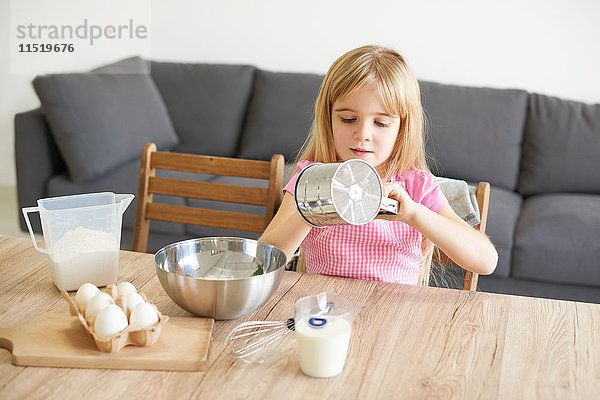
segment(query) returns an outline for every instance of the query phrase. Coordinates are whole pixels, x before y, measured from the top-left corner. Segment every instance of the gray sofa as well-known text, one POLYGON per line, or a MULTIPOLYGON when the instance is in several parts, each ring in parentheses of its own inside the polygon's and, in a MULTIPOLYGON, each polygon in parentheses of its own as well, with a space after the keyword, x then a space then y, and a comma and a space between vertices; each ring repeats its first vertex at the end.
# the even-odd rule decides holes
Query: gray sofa
MULTIPOLYGON (((267 160, 274 153, 282 153, 289 163, 305 139, 311 122, 313 105, 322 75, 271 72, 244 65, 218 65, 159 62, 130 58, 88 73, 41 76, 34 79, 34 87, 42 103, 42 108, 17 114, 15 118, 15 140, 19 207, 32 206, 39 198, 69 194, 102 191, 137 194, 140 150, 144 142, 155 141, 159 149, 222 156, 231 156, 267 160)), ((499 264, 493 275, 480 278, 479 288, 484 291, 594 302, 600 302, 600 105, 588 105, 523 91, 453 86, 421 81, 423 101, 427 113, 429 135, 427 146, 434 174, 475 182, 488 180, 492 187, 487 231, 499 252, 499 264)), ((154 250, 166 244, 191 237, 244 233, 157 222, 152 224, 149 249, 154 250)), ((135 210, 133 206, 125 214, 122 244, 126 248, 130 244, 135 210)))

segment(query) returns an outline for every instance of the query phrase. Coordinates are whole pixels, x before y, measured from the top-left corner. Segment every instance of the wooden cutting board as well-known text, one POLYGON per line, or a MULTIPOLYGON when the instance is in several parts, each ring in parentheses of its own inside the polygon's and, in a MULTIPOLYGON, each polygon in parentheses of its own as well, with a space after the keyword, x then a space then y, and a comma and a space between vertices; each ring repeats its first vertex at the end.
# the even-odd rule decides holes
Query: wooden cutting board
POLYGON ((75 316, 54 314, 44 314, 21 326, 13 328, 0 328, 0 346, 12 350, 13 364, 25 366, 65 367, 124 369, 196 371, 207 369, 210 342, 214 324, 214 319, 202 318, 170 317, 167 323, 163 326, 160 338, 154 345, 148 347, 128 346, 115 353, 106 353, 99 351, 92 337, 88 334, 75 316))

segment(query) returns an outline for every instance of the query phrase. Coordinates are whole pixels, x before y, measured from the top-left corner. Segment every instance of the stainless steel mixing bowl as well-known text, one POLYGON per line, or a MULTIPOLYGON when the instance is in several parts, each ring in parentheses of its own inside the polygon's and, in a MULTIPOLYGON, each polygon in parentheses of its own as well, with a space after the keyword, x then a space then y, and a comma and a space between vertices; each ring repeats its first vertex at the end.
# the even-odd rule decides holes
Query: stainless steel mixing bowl
POLYGON ((211 317, 220 320, 238 318, 255 310, 267 301, 279 285, 285 268, 286 258, 283 252, 272 245, 249 239, 230 237, 207 237, 178 242, 165 246, 156 253, 155 258, 156 272, 162 286, 169 297, 182 308, 201 317, 211 317))

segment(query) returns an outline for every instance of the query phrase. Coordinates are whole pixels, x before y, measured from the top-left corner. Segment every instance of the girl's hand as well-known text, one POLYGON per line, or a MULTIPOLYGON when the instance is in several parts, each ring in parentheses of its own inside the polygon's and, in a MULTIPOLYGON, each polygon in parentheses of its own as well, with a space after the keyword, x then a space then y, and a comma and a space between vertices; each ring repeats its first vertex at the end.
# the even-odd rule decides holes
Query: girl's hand
POLYGON ((398 209, 398 214, 395 216, 380 216, 380 218, 395 220, 399 220, 406 223, 415 213, 417 209, 417 203, 411 198, 403 187, 398 183, 384 183, 384 195, 399 202, 398 209))

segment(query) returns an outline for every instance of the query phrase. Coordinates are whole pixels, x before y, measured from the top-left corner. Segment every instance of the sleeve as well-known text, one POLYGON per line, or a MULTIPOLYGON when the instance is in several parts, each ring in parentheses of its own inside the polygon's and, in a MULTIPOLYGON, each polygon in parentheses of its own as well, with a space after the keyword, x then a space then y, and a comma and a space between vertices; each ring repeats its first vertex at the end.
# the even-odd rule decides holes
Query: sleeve
POLYGON ((301 171, 309 165, 311 164, 311 162, 306 160, 302 160, 304 161, 300 161, 297 165, 298 169, 288 182, 283 189, 283 191, 284 195, 286 191, 290 193, 290 194, 294 194, 294 190, 296 182, 301 171))
POLYGON ((424 205, 428 208, 437 213, 446 205, 449 204, 438 185, 434 183, 433 176, 426 171, 418 170, 413 173, 405 182, 406 190, 414 201, 424 205))

